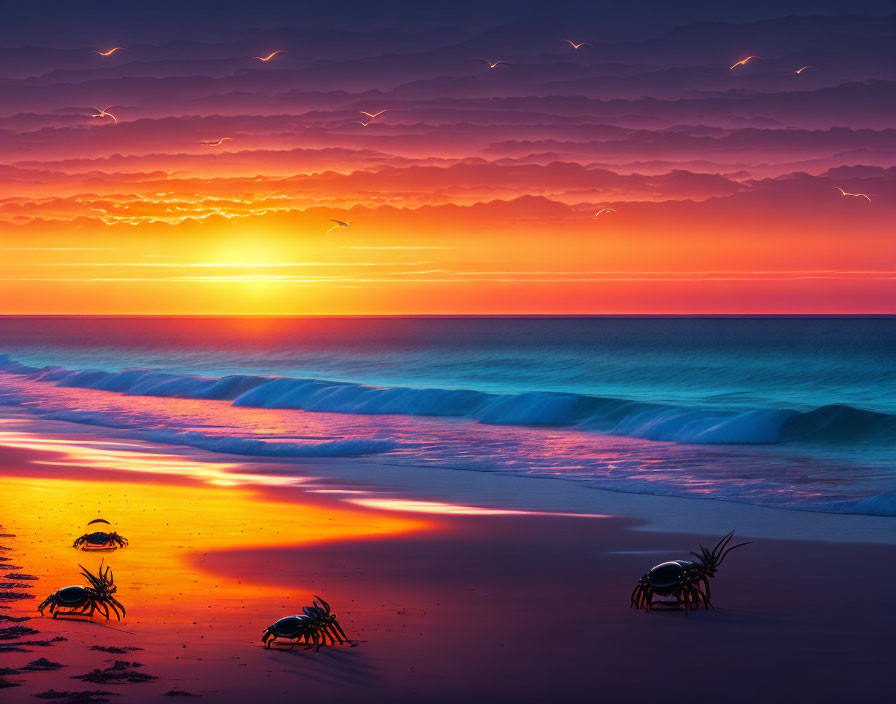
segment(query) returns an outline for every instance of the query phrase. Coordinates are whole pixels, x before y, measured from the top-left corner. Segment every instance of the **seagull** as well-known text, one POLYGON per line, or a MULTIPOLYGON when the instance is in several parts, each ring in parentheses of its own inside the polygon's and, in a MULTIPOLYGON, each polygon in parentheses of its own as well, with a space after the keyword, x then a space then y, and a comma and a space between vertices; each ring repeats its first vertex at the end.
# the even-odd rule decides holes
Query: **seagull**
POLYGON ((871 198, 867 194, 863 193, 854 193, 848 192, 843 189, 839 187, 835 187, 840 191, 843 196, 862 197, 871 202, 871 198))
POLYGON ((101 110, 96 107, 92 108, 98 112, 89 116, 95 118, 102 118, 109 117, 113 119, 113 122, 117 124, 118 120, 114 115, 107 111, 114 106, 109 106, 101 110))
POLYGON ((348 227, 352 221, 343 221, 335 219, 331 219, 330 221, 336 223, 336 224, 330 227, 327 231, 327 233, 341 226, 344 227, 348 227))
POLYGON ((805 70, 809 68, 816 68, 816 67, 809 65, 805 66, 804 66, 799 69, 792 72, 798 75, 802 73, 805 70))
POLYGON ((754 59, 765 60, 761 57, 751 55, 737 62, 728 69, 731 70, 739 66, 746 65, 750 60, 754 59))
POLYGON ((251 57, 259 60, 263 62, 267 62, 271 60, 275 56, 280 53, 284 53, 284 50, 277 50, 264 57, 257 56, 251 57))
POLYGON ((358 121, 362 126, 367 127, 370 123, 371 121, 366 122, 362 121, 358 121))
POLYGON ((387 111, 388 110, 384 109, 376 113, 370 113, 366 111, 360 111, 361 113, 366 115, 372 120, 387 111))
POLYGON ((585 42, 576 43, 568 39, 562 40, 565 41, 574 49, 577 50, 584 46, 592 46, 592 44, 585 42))
POLYGON ((106 51, 97 51, 93 52, 105 57, 110 56, 119 50, 123 49, 123 47, 114 47, 106 51))
POLYGON ((617 211, 613 208, 602 208, 596 213, 594 217, 596 218, 600 216, 603 213, 611 212, 615 213, 617 211))
POLYGON ((483 59, 477 59, 487 64, 491 70, 492 69, 496 68, 499 64, 504 64, 507 62, 501 61, 497 61, 493 62, 483 59))
POLYGON ((200 144, 204 146, 213 147, 220 146, 224 141, 233 139, 229 137, 223 137, 217 140, 209 140, 201 141, 200 144))

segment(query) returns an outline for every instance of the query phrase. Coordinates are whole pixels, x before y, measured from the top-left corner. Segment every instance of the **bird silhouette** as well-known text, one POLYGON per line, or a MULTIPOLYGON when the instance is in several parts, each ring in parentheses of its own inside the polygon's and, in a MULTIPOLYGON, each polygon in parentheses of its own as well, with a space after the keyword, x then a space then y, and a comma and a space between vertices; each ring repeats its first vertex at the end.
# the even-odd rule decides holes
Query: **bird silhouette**
POLYGON ((851 196, 853 197, 864 198, 870 202, 871 202, 871 198, 867 194, 863 193, 854 193, 848 192, 841 188, 834 186, 839 190, 843 196, 851 196))
POLYGON ((217 140, 209 140, 201 141, 200 144, 204 146, 214 147, 216 146, 220 146, 223 142, 229 140, 233 139, 229 137, 223 137, 217 140))
POLYGON ((90 116, 90 117, 95 118, 103 118, 108 117, 114 120, 112 121, 117 124, 118 120, 114 115, 108 112, 109 109, 114 106, 111 105, 101 110, 94 107, 93 109, 97 111, 97 113, 90 116))
POLYGON ((562 40, 565 41, 574 49, 577 50, 584 46, 592 46, 592 44, 585 42, 576 43, 568 39, 562 40))
POLYGON ((384 109, 376 113, 372 113, 365 111, 359 111, 363 114, 367 115, 371 120, 386 112, 388 110, 384 109))
POLYGON ((264 57, 257 56, 251 57, 263 62, 267 62, 280 53, 284 53, 284 50, 277 50, 264 57))
POLYGON ((817 68, 815 67, 810 65, 806 65, 797 70, 793 71, 792 73, 799 75, 800 74, 805 70, 809 68, 817 68))
POLYGON ((95 51, 98 55, 105 57, 109 56, 124 48, 122 47, 114 47, 106 51, 95 51))
POLYGON ((485 59, 479 59, 479 61, 481 61, 487 64, 491 70, 492 69, 496 68, 499 64, 504 64, 507 62, 501 61, 496 61, 492 62, 485 59))
POLYGON ((335 219, 331 219, 330 221, 336 223, 336 224, 330 227, 327 231, 327 233, 339 227, 348 227, 352 221, 343 221, 335 219))
POLYGON ((612 212, 614 213, 617 211, 613 208, 602 208, 596 213, 594 217, 596 218, 600 216, 601 214, 606 213, 612 212))
POLYGON ((761 57, 751 55, 737 62, 730 67, 729 70, 733 70, 735 67, 746 65, 750 60, 754 59, 765 60, 761 57))

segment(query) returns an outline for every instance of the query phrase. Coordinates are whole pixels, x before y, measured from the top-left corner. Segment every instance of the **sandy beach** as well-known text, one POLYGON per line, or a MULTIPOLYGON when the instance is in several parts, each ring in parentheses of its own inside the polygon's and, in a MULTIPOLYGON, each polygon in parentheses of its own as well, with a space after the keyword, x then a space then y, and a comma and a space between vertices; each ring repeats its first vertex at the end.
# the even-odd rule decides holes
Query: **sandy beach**
POLYGON ((579 1, 229 0, 3 2, 0 40, 0 704, 145 704, 181 700, 227 704, 862 704, 894 701, 896 542, 896 125, 896 2, 889 0, 588 3, 579 1))
POLYGON ((0 442, 3 584, 3 701, 24 702, 62 692, 106 692, 55 701, 152 701, 191 695, 215 702, 246 702, 257 696, 310 697, 320 701, 547 701, 643 701, 685 687, 689 697, 723 696, 727 701, 859 701, 884 688, 896 616, 884 597, 893 578, 893 519, 777 510, 736 504, 576 490, 581 497, 571 511, 565 482, 449 472, 455 479, 431 477, 428 492, 402 488, 388 471, 362 479, 369 468, 346 460, 290 465, 246 463, 240 458, 111 438, 60 422, 41 435, 9 418, 0 442), (755 543, 732 556, 713 583, 715 611, 646 614, 628 609, 629 594, 637 578, 655 563, 682 556, 731 528, 755 543), (50 592, 78 581, 78 562, 95 569, 102 558, 112 568, 128 616, 121 622, 42 619, 34 608, 50 592), (326 597, 356 646, 272 652, 261 648, 261 629, 309 604, 315 593, 326 597), (130 540, 130 547, 110 553, 77 553, 70 543, 99 514, 130 540), (476 506, 456 500, 464 491, 485 496, 476 506), (484 491, 488 481, 501 481, 500 491, 484 491))

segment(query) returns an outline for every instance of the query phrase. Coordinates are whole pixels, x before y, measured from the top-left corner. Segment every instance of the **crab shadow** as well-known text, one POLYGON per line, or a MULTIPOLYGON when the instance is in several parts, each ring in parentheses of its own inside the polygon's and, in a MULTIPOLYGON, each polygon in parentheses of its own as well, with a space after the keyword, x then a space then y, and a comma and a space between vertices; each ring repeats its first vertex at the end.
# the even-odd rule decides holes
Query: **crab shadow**
POLYGON ((692 609, 686 614, 684 610, 680 608, 654 607, 649 614, 653 618, 682 619, 684 623, 713 623, 726 626, 745 625, 750 627, 794 623, 800 619, 784 614, 774 614, 748 610, 719 607, 711 609, 692 609))
POLYGON ((322 647, 318 652, 313 649, 296 648, 291 650, 284 648, 270 651, 275 655, 276 662, 286 665, 288 663, 294 666, 301 663, 301 667, 290 668, 289 672, 298 678, 323 684, 332 685, 367 686, 381 680, 377 669, 365 661, 363 652, 358 648, 322 647))

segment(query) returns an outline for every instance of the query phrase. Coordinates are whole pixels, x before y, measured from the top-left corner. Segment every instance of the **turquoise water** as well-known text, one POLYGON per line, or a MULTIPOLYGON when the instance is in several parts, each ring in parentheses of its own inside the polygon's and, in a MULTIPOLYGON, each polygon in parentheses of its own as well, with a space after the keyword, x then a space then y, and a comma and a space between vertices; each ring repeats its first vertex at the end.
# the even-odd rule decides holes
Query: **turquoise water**
POLYGON ((896 514, 896 483, 891 461, 896 435, 896 319, 806 319, 433 318, 296 319, 0 319, 0 401, 50 417, 153 434, 157 440, 243 454, 288 456, 377 455, 380 461, 552 476, 617 490, 696 495, 802 508, 896 514), (190 412, 143 401, 162 398, 191 400, 190 412), (262 411, 276 416, 276 432, 262 431, 257 423, 262 411), (296 428, 314 426, 314 442, 294 440, 296 428))

